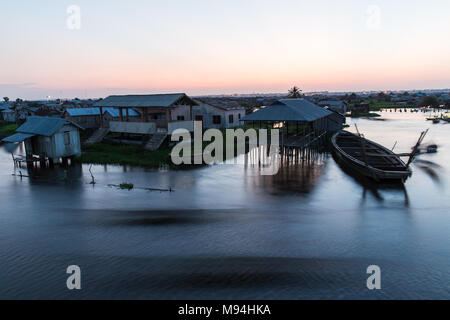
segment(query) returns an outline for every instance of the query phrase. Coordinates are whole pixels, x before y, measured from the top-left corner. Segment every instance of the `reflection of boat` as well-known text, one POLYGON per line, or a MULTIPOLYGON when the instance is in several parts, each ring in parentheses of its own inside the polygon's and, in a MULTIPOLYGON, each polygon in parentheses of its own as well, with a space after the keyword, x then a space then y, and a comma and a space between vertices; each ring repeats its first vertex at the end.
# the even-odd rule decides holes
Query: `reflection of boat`
POLYGON ((434 124, 440 123, 440 119, 438 118, 436 118, 432 120, 434 124))
POLYGON ((342 131, 335 134, 332 139, 332 143, 333 149, 339 161, 351 168, 355 170, 360 174, 378 181, 385 180, 390 180, 405 181, 412 173, 406 164, 400 159, 398 155, 394 153, 390 150, 374 142, 346 131, 342 131))
POLYGON ((405 206, 409 206, 409 197, 406 189, 404 184, 400 182, 396 181, 385 181, 381 183, 375 181, 364 176, 357 174, 350 168, 338 160, 336 154, 333 154, 333 158, 335 159, 337 163, 344 173, 351 177, 357 183, 362 187, 363 192, 362 197, 363 201, 366 200, 367 194, 370 193, 377 201, 382 202, 385 200, 382 193, 379 191, 385 191, 390 193, 395 193, 399 191, 404 194, 404 202, 405 206))

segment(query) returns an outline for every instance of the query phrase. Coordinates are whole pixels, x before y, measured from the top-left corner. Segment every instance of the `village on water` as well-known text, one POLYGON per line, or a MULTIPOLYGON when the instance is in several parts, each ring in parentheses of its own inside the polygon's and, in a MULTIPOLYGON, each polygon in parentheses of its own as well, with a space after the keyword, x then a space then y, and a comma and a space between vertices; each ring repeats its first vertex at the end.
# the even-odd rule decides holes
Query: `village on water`
MULTIPOLYGON (((127 95, 113 95, 98 99, 48 99, 44 101, 24 101, 19 98, 14 101, 5 96, 0 104, 1 114, 0 136, 4 144, 16 145, 24 143, 23 152, 13 154, 12 159, 18 167, 24 166, 31 170, 35 166, 53 166, 57 164, 67 165, 69 161, 96 164, 131 165, 148 167, 175 166, 170 159, 170 148, 174 146, 170 136, 176 129, 185 129, 190 132, 194 132, 194 122, 200 122, 203 131, 212 128, 222 130, 234 128, 279 129, 281 134, 280 155, 285 156, 294 155, 297 161, 304 158, 309 149, 326 148, 333 135, 347 127, 346 118, 375 118, 379 116, 378 112, 419 112, 431 114, 426 118, 434 123, 450 121, 446 110, 450 107, 449 90, 383 92, 335 93, 321 92, 304 94, 298 87, 293 87, 285 94, 210 96, 193 97, 183 93, 127 95), (131 148, 123 149, 124 144, 131 148)), ((360 143, 357 138, 352 146, 357 152, 349 155, 359 159, 363 166, 377 169, 377 165, 384 157, 370 153, 370 142, 360 143), (367 158, 372 156, 379 156, 373 164, 367 158)), ((377 175, 372 172, 367 175, 378 179, 377 175)), ((362 134, 358 132, 359 140, 365 141, 362 134)), ((364 175, 363 168, 356 168, 364 175)), ((387 160, 392 167, 392 159, 387 160)))

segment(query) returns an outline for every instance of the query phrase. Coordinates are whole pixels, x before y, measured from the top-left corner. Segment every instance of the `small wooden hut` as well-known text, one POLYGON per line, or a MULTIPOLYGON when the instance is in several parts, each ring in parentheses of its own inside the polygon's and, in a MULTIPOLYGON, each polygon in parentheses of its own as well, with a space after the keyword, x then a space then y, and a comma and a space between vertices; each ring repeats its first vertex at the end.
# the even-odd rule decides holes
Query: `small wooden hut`
POLYGON ((37 155, 41 160, 48 159, 55 162, 59 160, 81 155, 81 147, 79 130, 83 128, 77 124, 66 119, 59 118, 41 117, 33 116, 28 118, 26 122, 16 130, 17 133, 2 140, 9 143, 18 143, 25 142, 27 159, 31 159, 37 155))

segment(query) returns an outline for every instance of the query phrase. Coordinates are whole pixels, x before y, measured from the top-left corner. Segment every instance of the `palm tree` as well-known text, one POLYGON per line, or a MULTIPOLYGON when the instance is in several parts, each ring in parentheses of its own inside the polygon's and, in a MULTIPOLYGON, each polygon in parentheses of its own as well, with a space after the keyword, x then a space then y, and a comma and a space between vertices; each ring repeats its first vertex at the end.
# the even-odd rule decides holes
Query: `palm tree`
POLYGON ((291 98, 297 99, 302 97, 302 90, 295 86, 291 88, 288 93, 288 97, 291 98))
POLYGON ((3 97, 4 100, 7 104, 9 101, 9 97, 3 97))

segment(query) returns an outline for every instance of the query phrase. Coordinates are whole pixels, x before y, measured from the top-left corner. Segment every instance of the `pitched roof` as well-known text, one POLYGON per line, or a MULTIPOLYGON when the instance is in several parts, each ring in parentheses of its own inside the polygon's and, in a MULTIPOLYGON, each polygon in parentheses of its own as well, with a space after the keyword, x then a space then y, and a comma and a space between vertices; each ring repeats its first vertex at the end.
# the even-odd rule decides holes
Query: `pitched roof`
POLYGON ((318 106, 311 102, 305 99, 282 99, 265 108, 259 110, 243 118, 242 121, 299 121, 310 122, 329 116, 333 112, 318 106))
POLYGON ((14 143, 19 143, 25 140, 34 136, 34 134, 20 133, 16 133, 11 136, 7 137, 2 140, 3 142, 14 143))
POLYGON ((234 110, 245 109, 245 107, 241 106, 239 103, 232 101, 222 99, 212 98, 203 97, 199 98, 195 98, 195 99, 199 104, 199 105, 203 104, 207 105, 224 110, 234 110))
POLYGON ((93 108, 67 108, 66 111, 69 115, 74 117, 79 116, 100 115, 100 109, 95 107, 91 107, 93 108))
POLYGON ((110 96, 94 104, 95 107, 169 107, 173 105, 180 100, 184 98, 190 100, 193 105, 197 104, 184 93, 177 93, 175 94, 163 94, 141 95, 122 95, 120 96, 116 95, 110 96))
POLYGON ((333 106, 341 106, 345 103, 343 101, 337 100, 326 100, 324 101, 320 101, 316 104, 324 106, 326 105, 333 106))
POLYGON ((31 116, 33 117, 28 117, 27 121, 15 131, 19 133, 24 133, 33 134, 37 135, 50 136, 57 132, 61 128, 65 125, 68 124, 75 126, 81 129, 83 128, 73 122, 66 119, 49 117, 45 117, 31 116))
MULTIPOLYGON (((81 116, 95 116, 100 114, 100 108, 98 107, 90 107, 88 108, 67 108, 66 111, 69 115, 70 116, 74 117, 81 116)), ((107 107, 103 108, 103 113, 109 112, 108 113, 113 117, 120 117, 120 113, 118 108, 107 107)), ((139 113, 132 109, 131 108, 128 112, 129 116, 139 116, 139 113)), ((123 111, 123 115, 125 116, 127 111, 123 111)))
POLYGON ((6 110, 11 109, 11 106, 6 104, 0 104, 0 110, 6 110))

